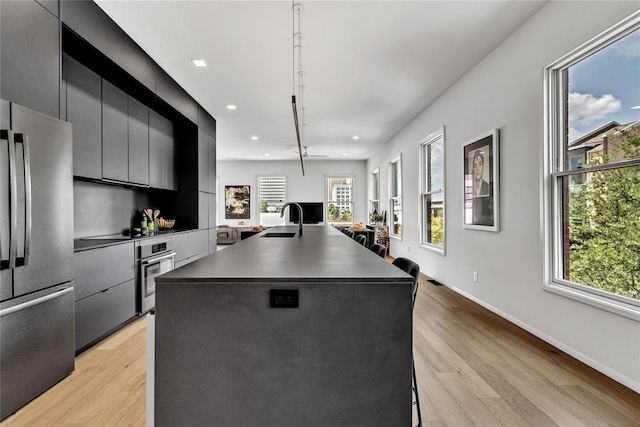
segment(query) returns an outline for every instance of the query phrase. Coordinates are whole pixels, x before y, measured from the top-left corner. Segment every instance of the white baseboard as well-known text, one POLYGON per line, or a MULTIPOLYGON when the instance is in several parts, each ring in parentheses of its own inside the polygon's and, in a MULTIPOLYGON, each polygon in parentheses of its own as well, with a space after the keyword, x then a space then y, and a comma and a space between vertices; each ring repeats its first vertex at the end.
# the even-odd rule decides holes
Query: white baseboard
POLYGON ((640 383, 635 381, 628 377, 589 357, 569 346, 517 319, 470 294, 435 278, 432 278, 457 293, 475 302, 490 311, 496 314, 521 328, 587 365, 617 382, 629 388, 637 393, 640 393, 640 383))

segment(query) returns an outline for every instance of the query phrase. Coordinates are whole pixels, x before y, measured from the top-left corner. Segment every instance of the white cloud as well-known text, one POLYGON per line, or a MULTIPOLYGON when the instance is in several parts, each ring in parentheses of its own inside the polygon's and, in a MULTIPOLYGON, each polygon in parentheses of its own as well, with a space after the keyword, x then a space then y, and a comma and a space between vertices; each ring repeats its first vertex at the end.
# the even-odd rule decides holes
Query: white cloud
POLYGON ((569 127, 574 127, 589 126, 614 113, 618 112, 621 108, 621 101, 616 99, 612 94, 605 94, 598 98, 595 97, 591 94, 569 93, 569 127))

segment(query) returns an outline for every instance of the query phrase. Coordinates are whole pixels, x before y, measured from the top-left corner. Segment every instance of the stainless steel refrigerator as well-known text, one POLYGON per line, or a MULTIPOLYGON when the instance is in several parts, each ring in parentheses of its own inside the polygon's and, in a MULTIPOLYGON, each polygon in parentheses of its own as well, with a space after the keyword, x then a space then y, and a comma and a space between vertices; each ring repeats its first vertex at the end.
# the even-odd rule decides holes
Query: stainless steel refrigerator
POLYGON ((0 99, 0 378, 0 420, 4 419, 72 372, 74 368, 73 219, 72 130, 70 124, 7 101, 0 99))

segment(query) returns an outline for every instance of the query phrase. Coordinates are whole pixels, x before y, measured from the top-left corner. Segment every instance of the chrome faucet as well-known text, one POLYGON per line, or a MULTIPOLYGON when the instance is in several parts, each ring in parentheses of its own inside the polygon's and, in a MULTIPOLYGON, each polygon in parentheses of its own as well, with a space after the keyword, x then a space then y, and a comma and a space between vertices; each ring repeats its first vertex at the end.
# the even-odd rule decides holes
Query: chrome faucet
POLYGON ((281 211, 281 218, 285 217, 284 216, 285 208, 290 205, 296 206, 298 210, 299 214, 299 237, 302 237, 303 233, 303 213, 302 208, 298 203, 292 202, 287 202, 282 206, 281 211))

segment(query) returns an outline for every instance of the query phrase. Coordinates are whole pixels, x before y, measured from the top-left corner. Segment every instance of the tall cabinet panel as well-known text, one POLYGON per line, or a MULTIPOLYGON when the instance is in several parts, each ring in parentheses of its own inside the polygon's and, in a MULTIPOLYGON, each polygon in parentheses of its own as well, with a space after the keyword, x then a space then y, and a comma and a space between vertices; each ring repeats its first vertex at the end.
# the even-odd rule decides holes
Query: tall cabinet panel
POLYGON ((177 178, 175 162, 175 147, 174 132, 173 123, 167 119, 165 122, 165 147, 166 159, 167 179, 166 188, 170 190, 177 190, 177 178))
POLYGON ((149 110, 149 183, 151 187, 158 188, 165 188, 167 180, 165 144, 165 118, 153 110, 149 110))
POLYGON ((215 194, 217 193, 216 182, 216 140, 215 136, 209 135, 208 142, 209 140, 208 149, 208 189, 209 193, 215 194))
POLYGON ((127 94, 106 80, 102 79, 102 151, 103 177, 120 181, 128 181, 128 176, 128 98, 127 94))
POLYGON ((149 108, 129 95, 129 115, 128 120, 129 148, 129 163, 128 178, 130 182, 145 185, 149 185, 149 108))
POLYGON ((101 96, 102 80, 100 76, 67 55, 63 55, 63 67, 66 83, 66 120, 73 124, 73 175, 98 179, 102 178, 102 111, 101 96))
POLYGON ((53 117, 60 117, 59 97, 60 91, 60 68, 59 21, 49 10, 34 1, 0 1, 0 73, 1 77, 0 90, 3 98, 25 106, 53 117))
POLYGON ((208 168, 209 136, 207 132, 203 128, 199 128, 198 131, 198 190, 200 191, 207 192, 209 184, 208 173, 208 168))

